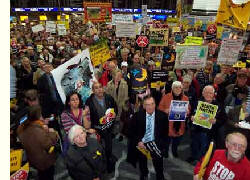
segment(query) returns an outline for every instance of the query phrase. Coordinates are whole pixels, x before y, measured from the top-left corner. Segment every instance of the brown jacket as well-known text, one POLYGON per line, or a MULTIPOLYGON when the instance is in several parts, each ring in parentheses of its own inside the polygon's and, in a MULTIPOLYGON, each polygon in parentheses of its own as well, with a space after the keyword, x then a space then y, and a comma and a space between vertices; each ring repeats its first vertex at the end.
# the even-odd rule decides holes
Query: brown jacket
MULTIPOLYGON (((173 97, 172 93, 167 93, 169 94, 164 95, 161 100, 159 106, 159 110, 163 111, 164 112, 167 110, 165 109, 170 109, 171 101, 172 99, 173 101, 173 97)), ((180 132, 176 132, 175 128, 174 127, 173 121, 169 121, 169 134, 167 134, 171 137, 174 137, 183 135, 185 131, 185 121, 182 121, 181 124, 179 131, 180 132)), ((181 101, 189 101, 188 97, 184 95, 182 95, 182 97, 181 101)), ((190 111, 190 107, 189 105, 189 109, 190 111)))
POLYGON ((19 138, 27 154, 28 160, 30 164, 39 170, 45 170, 52 166, 55 162, 56 160, 56 156, 54 152, 50 153, 48 153, 49 150, 51 146, 52 146, 56 143, 57 139, 57 134, 54 132, 47 132, 41 125, 38 121, 36 121, 28 125, 28 127, 24 128, 23 126, 19 126, 17 132, 19 138))

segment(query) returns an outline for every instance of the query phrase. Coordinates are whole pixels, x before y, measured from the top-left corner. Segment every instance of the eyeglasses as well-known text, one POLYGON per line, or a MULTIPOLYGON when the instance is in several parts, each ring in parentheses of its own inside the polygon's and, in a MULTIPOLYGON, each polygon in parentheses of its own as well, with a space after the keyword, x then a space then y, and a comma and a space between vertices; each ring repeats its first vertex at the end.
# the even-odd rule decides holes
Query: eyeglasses
POLYGON ((240 149, 242 150, 246 148, 246 146, 241 144, 236 143, 228 141, 227 141, 229 144, 235 148, 240 149))

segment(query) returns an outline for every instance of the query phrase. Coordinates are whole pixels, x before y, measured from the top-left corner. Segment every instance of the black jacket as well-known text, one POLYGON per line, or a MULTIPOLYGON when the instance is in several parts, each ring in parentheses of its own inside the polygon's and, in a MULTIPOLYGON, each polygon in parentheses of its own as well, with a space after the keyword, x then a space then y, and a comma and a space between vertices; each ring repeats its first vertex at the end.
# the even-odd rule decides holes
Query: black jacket
POLYGON ((66 161, 66 165, 70 175, 74 180, 93 180, 94 178, 101 177, 101 175, 105 173, 106 167, 106 161, 104 151, 102 147, 97 141, 96 139, 91 138, 87 138, 87 144, 89 144, 85 147, 79 147, 75 145, 70 146, 65 159, 66 161))
MULTIPOLYGON (((97 110, 94 104, 93 99, 95 95, 93 93, 86 101, 85 105, 86 105, 89 107, 90 113, 91 124, 91 128, 95 128, 96 126, 100 125, 99 120, 101 117, 98 116, 97 110)), ((117 116, 118 111, 117 106, 112 96, 109 95, 104 93, 105 104, 107 109, 110 108, 114 108, 114 110, 117 116)))
MULTIPOLYGON (((137 153, 141 153, 136 150, 137 143, 141 141, 144 136, 146 129, 146 112, 147 111, 143 110, 136 113, 135 114, 130 125, 129 132, 129 141, 128 154, 127 161, 131 163, 131 164, 135 166, 138 157, 137 153)), ((165 142, 168 136, 168 119, 167 114, 161 111, 156 109, 155 112, 155 131, 154 129, 155 142, 158 148, 161 150, 164 148, 165 142)))

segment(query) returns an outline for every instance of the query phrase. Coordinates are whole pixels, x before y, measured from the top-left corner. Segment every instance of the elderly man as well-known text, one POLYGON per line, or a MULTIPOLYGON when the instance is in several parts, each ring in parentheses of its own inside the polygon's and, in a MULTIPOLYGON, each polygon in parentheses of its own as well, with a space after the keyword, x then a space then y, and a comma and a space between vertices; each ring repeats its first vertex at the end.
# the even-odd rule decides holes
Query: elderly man
MULTIPOLYGON (((245 157, 245 153, 247 145, 247 141, 246 137, 242 134, 238 132, 237 132, 232 133, 227 135, 225 145, 226 143, 226 150, 216 150, 212 156, 209 162, 205 171, 205 173, 202 179, 205 180, 224 179, 232 180, 230 179, 239 180, 248 180, 250 176, 250 164, 249 160, 245 157)), ((198 173, 201 167, 201 162, 198 162, 194 170, 194 180, 198 180, 198 173)))
MULTIPOLYGON (((212 139, 214 139, 217 147, 221 145, 221 139, 222 141, 224 135, 220 128, 222 127, 222 126, 225 122, 227 117, 223 107, 214 99, 215 94, 215 90, 212 85, 208 85, 204 87, 200 101, 206 102, 218 106, 218 109, 215 118, 209 120, 213 125, 211 129, 209 129, 193 124, 192 123, 191 132, 191 136, 192 140, 191 147, 191 157, 186 160, 189 162, 198 161, 204 155, 209 143, 212 139)), ((194 116, 192 116, 191 118, 192 122, 194 120, 194 116)))
POLYGON ((89 108, 90 112, 91 125, 93 129, 97 130, 97 131, 101 137, 101 138, 104 142, 105 146, 105 152, 107 159, 107 169, 110 174, 113 170, 114 170, 112 166, 112 136, 112 129, 113 125, 112 121, 108 122, 107 117, 107 110, 109 109, 113 109, 115 113, 113 118, 115 118, 115 115, 118 113, 117 106, 113 97, 105 93, 104 92, 103 86, 98 82, 94 82, 92 86, 92 89, 93 93, 86 101, 85 105, 89 108))
POLYGON ((134 165, 136 164, 137 160, 139 160, 140 180, 147 180, 148 178, 147 157, 138 150, 136 148, 147 150, 150 152, 155 170, 156 174, 156 180, 164 180, 163 167, 163 157, 162 153, 168 133, 168 125, 167 116, 163 111, 157 110, 154 98, 151 96, 144 97, 143 106, 145 110, 140 111, 135 114, 133 118, 129 135, 131 144, 131 148, 128 152, 128 161, 134 165))

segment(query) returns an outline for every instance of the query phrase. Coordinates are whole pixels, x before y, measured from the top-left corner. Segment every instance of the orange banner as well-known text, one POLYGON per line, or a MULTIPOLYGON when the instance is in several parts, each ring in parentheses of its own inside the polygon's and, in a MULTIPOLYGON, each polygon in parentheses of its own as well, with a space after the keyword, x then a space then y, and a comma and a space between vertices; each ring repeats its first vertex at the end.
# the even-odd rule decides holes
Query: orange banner
POLYGON ((84 9, 85 19, 85 23, 89 21, 94 22, 111 22, 112 20, 112 3, 101 3, 89 2, 85 2, 83 3, 84 9))

